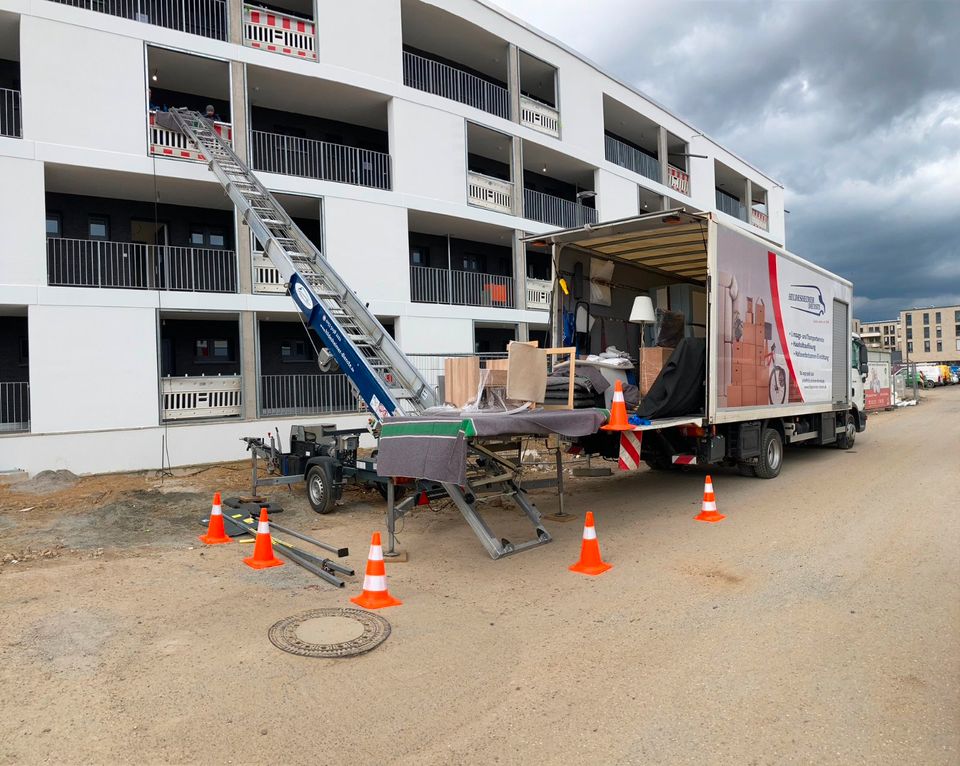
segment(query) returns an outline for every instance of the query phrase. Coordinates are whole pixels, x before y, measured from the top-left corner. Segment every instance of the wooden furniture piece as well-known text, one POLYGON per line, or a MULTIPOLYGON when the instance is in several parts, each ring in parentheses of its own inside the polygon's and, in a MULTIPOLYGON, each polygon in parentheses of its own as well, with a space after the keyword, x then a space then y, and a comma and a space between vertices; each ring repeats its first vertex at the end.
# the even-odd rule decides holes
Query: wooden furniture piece
POLYGON ((547 357, 556 357, 565 355, 568 357, 569 371, 569 377, 568 400, 566 405, 544 405, 544 409, 574 409, 574 390, 576 357, 577 349, 574 347, 558 347, 554 348, 547 348, 543 350, 547 357))

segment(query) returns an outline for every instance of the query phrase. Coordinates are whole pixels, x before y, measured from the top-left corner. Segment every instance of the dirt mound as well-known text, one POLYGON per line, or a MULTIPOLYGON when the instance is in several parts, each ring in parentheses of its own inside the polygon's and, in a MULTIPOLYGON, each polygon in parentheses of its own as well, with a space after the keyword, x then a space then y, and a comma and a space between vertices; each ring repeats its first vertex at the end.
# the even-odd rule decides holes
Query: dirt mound
POLYGON ((18 482, 15 486, 15 491, 19 493, 43 495, 64 490, 74 485, 80 478, 70 471, 65 469, 55 470, 48 470, 40 472, 31 479, 18 482))

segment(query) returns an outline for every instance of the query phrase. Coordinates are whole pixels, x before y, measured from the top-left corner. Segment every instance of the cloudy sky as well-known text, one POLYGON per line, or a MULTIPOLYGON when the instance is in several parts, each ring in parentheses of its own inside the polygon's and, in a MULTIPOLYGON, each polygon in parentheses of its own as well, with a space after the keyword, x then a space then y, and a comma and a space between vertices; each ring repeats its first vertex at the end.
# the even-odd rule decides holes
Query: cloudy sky
POLYGON ((960 303, 960 2, 910 0, 879 2, 800 0, 781 2, 662 0, 495 0, 499 5, 570 46, 655 99, 786 186, 787 248, 854 281, 857 317, 866 320, 893 318, 902 307, 960 303))

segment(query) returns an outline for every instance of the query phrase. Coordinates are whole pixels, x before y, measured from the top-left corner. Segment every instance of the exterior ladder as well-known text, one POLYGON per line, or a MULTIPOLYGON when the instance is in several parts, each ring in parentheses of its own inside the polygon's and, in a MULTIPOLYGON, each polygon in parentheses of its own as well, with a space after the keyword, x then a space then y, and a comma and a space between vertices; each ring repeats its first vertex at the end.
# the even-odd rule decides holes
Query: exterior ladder
POLYGON ((433 389, 400 349, 381 324, 292 220, 276 200, 199 112, 182 109, 169 111, 173 121, 197 146, 241 215, 265 249, 265 253, 289 286, 289 292, 311 328, 316 332, 378 421, 389 415, 414 415, 438 403, 433 389))
MULTIPOLYGON (((265 253, 288 286, 291 297, 378 421, 393 415, 416 415, 439 403, 434 391, 381 325, 245 164, 199 112, 183 109, 168 112, 179 129, 195 143, 241 215, 265 249, 265 253)), ((471 445, 471 453, 480 458, 477 469, 465 488, 446 483, 441 485, 494 560, 548 542, 552 539, 540 522, 540 514, 510 473, 517 469, 478 445, 471 445), (494 534, 476 509, 486 489, 517 504, 535 528, 536 538, 515 544, 494 534)), ((411 509, 413 497, 395 505, 393 487, 390 482, 388 506, 389 546, 393 550, 395 520, 411 509)))

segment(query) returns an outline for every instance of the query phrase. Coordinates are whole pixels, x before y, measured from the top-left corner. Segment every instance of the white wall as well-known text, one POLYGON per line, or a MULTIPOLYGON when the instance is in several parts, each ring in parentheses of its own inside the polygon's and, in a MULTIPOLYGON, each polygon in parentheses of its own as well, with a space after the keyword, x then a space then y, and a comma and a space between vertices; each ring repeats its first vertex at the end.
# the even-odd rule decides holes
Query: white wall
POLYGON ((32 160, 0 157, 0 280, 7 285, 38 285, 46 283, 45 206, 43 164, 32 160))
POLYGON ((335 66, 347 68, 395 81, 402 81, 402 38, 400 8, 400 0, 318 0, 317 7, 318 60, 335 66))
POLYGON ((324 205, 324 216, 326 255, 334 268, 362 300, 410 301, 409 246, 406 208, 338 198, 326 198, 324 205))
POLYGON ((596 191, 598 195, 597 204, 600 221, 607 221, 637 215, 639 207, 639 191, 636 184, 626 179, 603 170, 598 170, 596 174, 596 191))
POLYGON ((156 426, 159 420, 156 313, 150 308, 33 305, 28 308, 28 328, 30 353, 31 409, 31 431, 37 433, 156 426))
POLYGON ((394 98, 391 102, 389 112, 390 146, 394 191, 404 194, 441 200, 458 204, 466 204, 466 130, 464 118, 412 102, 394 98))
POLYGON ((474 331, 472 319, 442 319, 414 316, 402 316, 398 323, 398 343, 407 354, 415 354, 472 353, 474 349, 474 331))
POLYGON ((146 151, 146 96, 143 41, 29 16, 21 16, 21 75, 23 99, 23 128, 25 136, 37 141, 143 155, 146 151))

